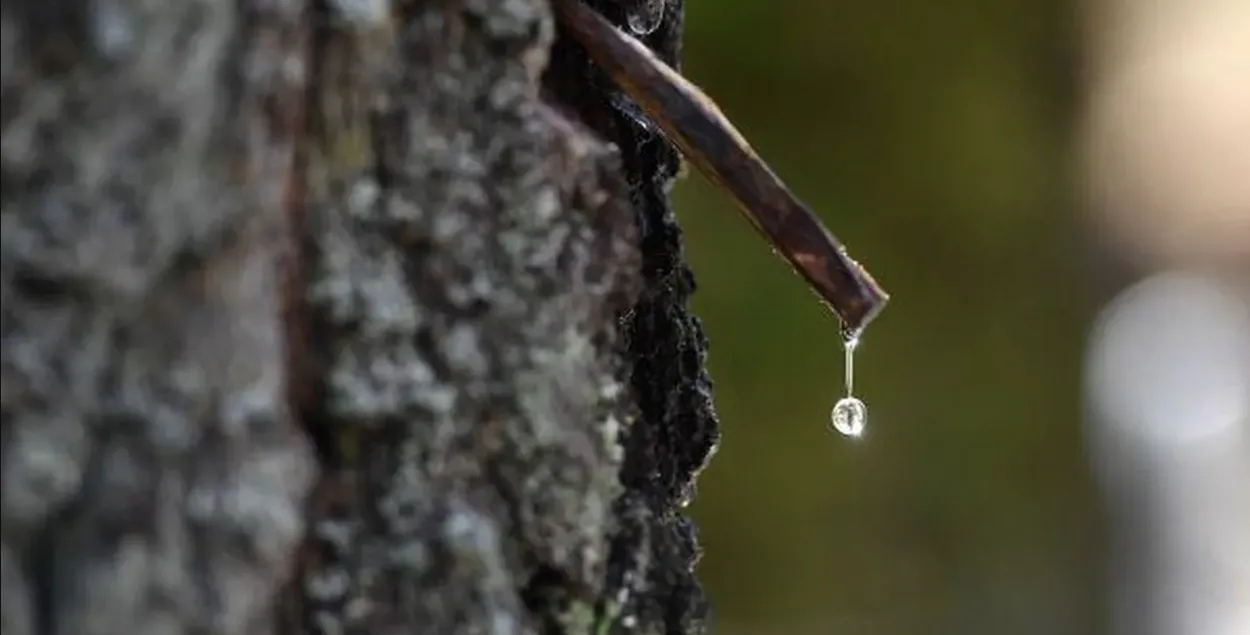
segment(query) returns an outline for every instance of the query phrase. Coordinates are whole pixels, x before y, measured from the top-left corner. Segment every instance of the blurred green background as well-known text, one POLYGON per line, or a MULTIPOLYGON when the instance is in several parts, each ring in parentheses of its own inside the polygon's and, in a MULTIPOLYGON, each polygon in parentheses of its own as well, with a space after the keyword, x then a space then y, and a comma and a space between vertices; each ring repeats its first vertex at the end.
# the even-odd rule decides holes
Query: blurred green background
POLYGON ((687 0, 684 73, 707 90, 793 190, 815 210, 892 295, 891 304, 865 334, 856 361, 856 388, 871 412, 866 437, 855 443, 827 430, 829 408, 843 394, 842 352, 837 325, 795 275, 739 217, 731 201, 693 172, 677 186, 674 198, 700 288, 693 303, 711 338, 710 368, 724 433, 720 450, 701 478, 693 508, 705 553, 697 571, 712 599, 716 635, 1076 635, 1101 633, 1102 558, 1097 502, 1082 450, 1078 391, 1082 333, 1091 310, 1079 220, 1071 211, 1067 155, 1076 96, 1072 7, 1053 0, 901 0, 885 3, 820 0, 687 0))

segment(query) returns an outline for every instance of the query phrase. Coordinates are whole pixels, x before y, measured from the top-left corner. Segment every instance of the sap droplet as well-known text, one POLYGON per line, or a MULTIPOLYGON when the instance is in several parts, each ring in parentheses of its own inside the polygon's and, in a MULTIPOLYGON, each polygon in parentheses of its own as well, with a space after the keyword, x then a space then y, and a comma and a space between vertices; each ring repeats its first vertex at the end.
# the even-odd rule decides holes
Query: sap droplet
POLYGON ((666 0, 635 0, 633 7, 627 11, 626 19, 629 29, 638 36, 647 36, 656 30, 662 22, 666 7, 666 0))
POLYGON ((867 413, 865 404, 859 399, 854 396, 854 355, 859 343, 858 332, 844 333, 845 380, 846 396, 837 402, 831 412, 831 422, 833 429, 845 436, 854 437, 861 436, 866 425, 867 413))
POLYGON ((848 396, 841 399, 836 403, 831 412, 831 424, 834 429, 845 436, 856 437, 861 436, 866 426, 867 412, 865 404, 859 399, 852 396, 848 396))

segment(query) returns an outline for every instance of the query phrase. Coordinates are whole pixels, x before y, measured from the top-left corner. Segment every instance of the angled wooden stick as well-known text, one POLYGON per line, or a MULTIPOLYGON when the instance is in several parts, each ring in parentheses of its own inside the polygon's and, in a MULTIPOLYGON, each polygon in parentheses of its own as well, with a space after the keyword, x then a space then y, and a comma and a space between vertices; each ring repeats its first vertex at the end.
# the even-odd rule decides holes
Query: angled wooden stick
POLYGON ((881 310, 889 298, 863 267, 847 256, 845 249, 806 206, 798 200, 758 156, 710 98, 635 39, 623 33, 580 0, 552 0, 558 21, 575 37, 593 59, 705 176, 734 197, 747 219, 800 274, 842 322, 845 335, 857 335, 881 310))

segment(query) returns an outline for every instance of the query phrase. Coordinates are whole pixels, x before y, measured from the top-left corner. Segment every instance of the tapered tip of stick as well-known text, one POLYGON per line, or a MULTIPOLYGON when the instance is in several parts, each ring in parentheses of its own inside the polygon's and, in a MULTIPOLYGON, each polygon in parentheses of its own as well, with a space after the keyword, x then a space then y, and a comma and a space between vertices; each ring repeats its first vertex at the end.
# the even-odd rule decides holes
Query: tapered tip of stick
POLYGON ((843 338, 847 340, 856 339, 864 330, 884 309, 890 297, 864 268, 854 261, 849 261, 850 267, 857 285, 856 292, 838 295, 836 304, 831 303, 831 309, 841 321, 843 338))

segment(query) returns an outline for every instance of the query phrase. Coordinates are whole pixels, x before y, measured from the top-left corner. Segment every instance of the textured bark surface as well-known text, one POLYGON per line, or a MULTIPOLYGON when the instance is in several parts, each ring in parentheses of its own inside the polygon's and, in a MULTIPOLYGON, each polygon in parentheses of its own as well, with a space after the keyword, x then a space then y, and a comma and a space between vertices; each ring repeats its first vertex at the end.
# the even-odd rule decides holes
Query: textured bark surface
MULTIPOLYGON (((678 512, 717 441, 700 326, 684 307, 693 285, 665 193, 679 163, 669 144, 639 126, 577 48, 555 37, 548 7, 540 0, 158 2, 153 0, 16 0, 3 4, 2 448, 0 577, 4 635, 123 633, 702 633, 705 606, 691 572, 697 554, 691 524, 678 512)), ((670 1, 666 21, 647 40, 672 61, 680 38, 680 4, 670 1)), ((621 24, 627 7, 601 2, 599 8, 621 24)))

